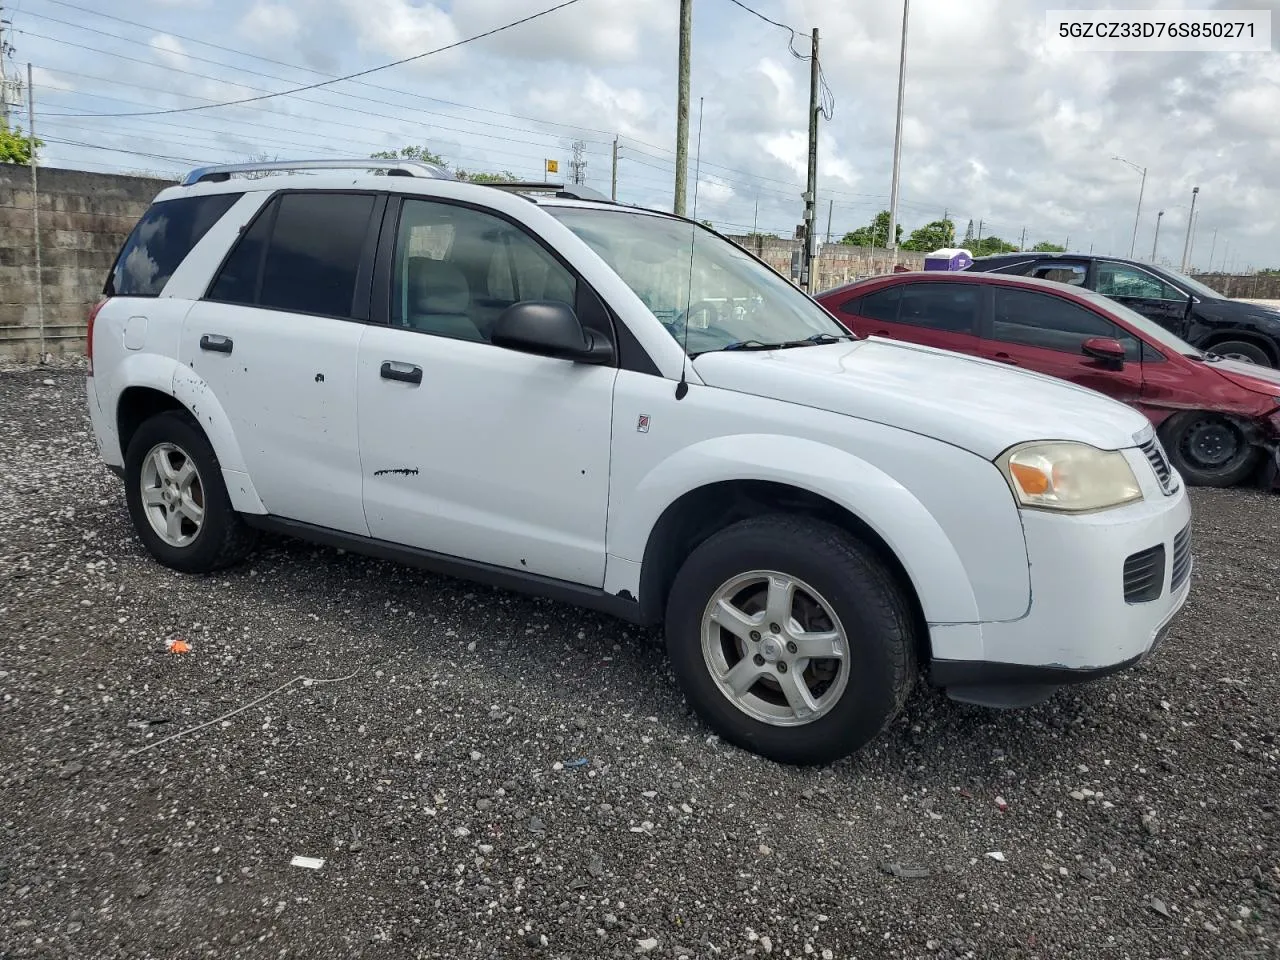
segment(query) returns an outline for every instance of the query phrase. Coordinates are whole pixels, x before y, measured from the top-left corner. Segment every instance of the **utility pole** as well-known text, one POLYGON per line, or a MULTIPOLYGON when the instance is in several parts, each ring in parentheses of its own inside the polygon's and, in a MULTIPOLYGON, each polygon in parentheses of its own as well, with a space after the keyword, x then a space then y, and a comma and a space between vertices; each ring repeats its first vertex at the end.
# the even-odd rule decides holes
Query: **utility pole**
POLYGON ((828 217, 825 242, 829 245, 831 242, 831 235, 834 201, 829 199, 829 204, 828 217))
POLYGON ((1068 252, 1070 249, 1070 239, 1068 235, 1064 244, 1064 252, 1068 252))
POLYGON ((617 198, 617 194, 619 149, 619 141, 618 136, 615 136, 612 147, 611 195, 611 199, 616 202, 617 198))
POLYGON ((983 225, 983 220, 980 218, 975 245, 980 248, 982 235, 983 225))
POLYGON ((1216 239, 1218 228, 1214 228, 1211 246, 1211 250, 1209 260, 1209 271, 1212 272, 1214 259, 1214 253, 1216 249, 1216 239))
POLYGON ((1025 251, 1026 230, 1025 225, 1022 230, 1020 243, 1019 248, 1019 252, 1025 251))
POLYGON ((10 129, 10 87, 6 69, 6 61, 13 49, 8 43, 5 37, 5 28, 11 24, 4 17, 3 5, 0 5, 0 122, 4 129, 10 129))
POLYGON ((1165 211, 1159 210, 1153 240, 1153 245, 1150 263, 1155 264, 1156 260, 1158 239, 1161 221, 1165 211))
POLYGON ((757 192, 754 203, 753 218, 752 235, 758 235, 758 194, 757 192))
POLYGON ((811 63, 811 88, 809 110, 809 142, 807 187, 805 197, 805 229, 804 244, 805 254, 802 264, 801 279, 803 288, 810 293, 814 291, 816 276, 815 264, 816 252, 816 195, 820 72, 819 63, 819 30, 814 28, 812 34, 811 63))
POLYGON ((1191 206, 1189 215, 1186 235, 1180 268, 1181 272, 1185 274, 1187 270, 1193 226, 1195 214, 1195 208, 1199 187, 1193 186, 1191 206))
POLYGON ((685 215, 686 203, 689 126, 690 71, 692 18, 692 0, 680 0, 678 88, 674 213, 678 216, 685 215))
POLYGON ((898 251, 897 230, 897 217, 900 171, 900 162, 905 80, 905 62, 909 13, 909 0, 903 0, 903 21, 901 41, 896 120, 887 244, 891 250, 895 264, 898 251))
POLYGON ((34 108, 34 87, 32 77, 32 64, 27 62, 27 106, 30 143, 30 166, 32 190, 33 233, 35 268, 35 284, 37 296, 37 316, 39 327, 39 362, 46 363, 45 322, 44 314, 39 211, 40 206, 38 189, 36 123, 34 108))

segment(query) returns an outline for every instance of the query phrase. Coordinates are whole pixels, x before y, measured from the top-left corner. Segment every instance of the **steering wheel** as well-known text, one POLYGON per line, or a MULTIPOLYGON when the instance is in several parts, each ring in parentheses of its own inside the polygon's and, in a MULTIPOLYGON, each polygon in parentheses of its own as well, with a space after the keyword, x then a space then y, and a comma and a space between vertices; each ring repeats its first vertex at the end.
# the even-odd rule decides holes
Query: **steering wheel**
POLYGON ((686 326, 691 318, 701 313, 709 314, 705 324, 707 328, 717 325, 721 317, 719 304, 714 301, 704 299, 694 303, 677 317, 673 325, 678 328, 686 326))

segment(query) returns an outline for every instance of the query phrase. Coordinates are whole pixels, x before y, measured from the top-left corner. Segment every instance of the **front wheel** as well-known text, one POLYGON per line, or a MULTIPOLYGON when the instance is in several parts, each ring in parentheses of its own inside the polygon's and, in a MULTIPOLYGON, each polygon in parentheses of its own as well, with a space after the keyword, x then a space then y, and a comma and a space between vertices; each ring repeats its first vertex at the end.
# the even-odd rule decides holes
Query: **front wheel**
POLYGON ((1190 486, 1231 487, 1245 481, 1257 467, 1261 451, 1251 444, 1239 426, 1221 415, 1206 412, 1190 411, 1172 416, 1160 426, 1161 439, 1175 467, 1190 486))
POLYGON ((1208 348, 1208 351, 1225 358, 1239 361, 1252 363, 1266 367, 1271 367, 1272 363, 1269 355, 1264 349, 1252 343, 1244 341, 1225 341, 1208 348))
POLYGON ((136 532, 154 558, 166 566, 187 573, 207 573, 230 565, 241 559, 254 544, 254 532, 232 508, 215 451, 192 417, 184 412, 166 411, 143 422, 130 441, 125 458, 126 501, 136 532))
POLYGON ((794 764, 826 764, 854 752, 878 735, 902 707, 915 676, 915 640, 908 600, 878 558, 865 544, 835 526, 809 518, 779 515, 746 519, 712 536, 692 552, 679 571, 668 602, 665 638, 673 669, 694 710, 725 740, 774 760, 794 764))

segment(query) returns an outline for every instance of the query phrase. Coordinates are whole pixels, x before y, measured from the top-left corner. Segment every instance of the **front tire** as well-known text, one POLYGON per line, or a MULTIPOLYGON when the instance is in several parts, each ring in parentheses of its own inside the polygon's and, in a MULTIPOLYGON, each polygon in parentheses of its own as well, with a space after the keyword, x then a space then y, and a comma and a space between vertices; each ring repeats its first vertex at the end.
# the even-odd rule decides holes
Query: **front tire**
POLYGON ((840 528, 808 517, 775 515, 746 519, 712 536, 689 555, 678 573, 666 607, 666 644, 674 671, 694 710, 726 741, 776 761, 799 765, 826 764, 855 752, 879 734, 902 707, 916 677, 914 628, 907 597, 870 548, 840 528))
POLYGON ((1261 451, 1252 444, 1236 424, 1221 415, 1197 411, 1189 411, 1171 416, 1160 427, 1161 440, 1174 466, 1190 486, 1232 487, 1248 479, 1257 468, 1261 451))
POLYGON ((1244 341, 1224 341, 1206 349, 1207 351, 1228 359, 1252 363, 1266 367, 1272 367, 1273 363, 1267 352, 1262 348, 1253 343, 1244 341))
POLYGON ((130 441, 125 457, 126 502, 136 531, 148 551, 159 563, 185 573, 204 574, 232 565, 244 557, 253 546, 255 534, 232 508, 214 448, 191 416, 184 411, 165 411, 143 422, 130 441))

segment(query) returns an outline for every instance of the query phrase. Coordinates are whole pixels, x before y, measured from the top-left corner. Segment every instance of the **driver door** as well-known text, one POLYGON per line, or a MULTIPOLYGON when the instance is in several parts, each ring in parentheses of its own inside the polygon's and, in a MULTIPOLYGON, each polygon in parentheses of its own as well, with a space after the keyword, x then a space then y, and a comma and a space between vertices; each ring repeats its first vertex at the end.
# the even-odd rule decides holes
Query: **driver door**
POLYGON ((1157 323, 1179 336, 1185 338, 1188 324, 1189 297, 1156 276, 1138 267, 1113 262, 1099 261, 1096 265, 1093 285, 1096 292, 1113 299, 1157 323))
POLYGON ((562 300, 571 303, 586 327, 613 340, 609 316, 593 291, 523 227, 492 213, 437 200, 393 198, 383 236, 395 235, 394 250, 381 250, 373 297, 388 323, 369 326, 360 344, 357 377, 358 420, 365 514, 372 537, 449 556, 593 587, 603 586, 615 367, 583 364, 495 347, 488 337, 500 309, 519 300, 562 300))

